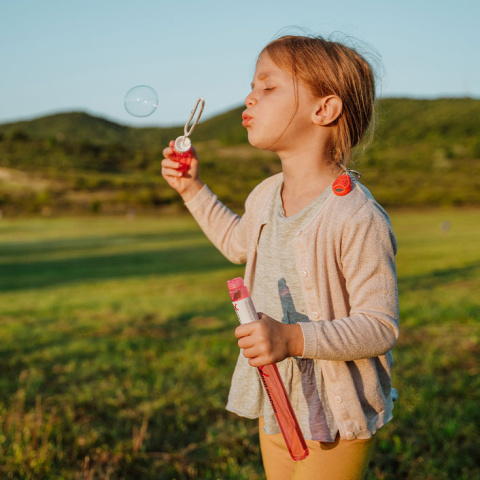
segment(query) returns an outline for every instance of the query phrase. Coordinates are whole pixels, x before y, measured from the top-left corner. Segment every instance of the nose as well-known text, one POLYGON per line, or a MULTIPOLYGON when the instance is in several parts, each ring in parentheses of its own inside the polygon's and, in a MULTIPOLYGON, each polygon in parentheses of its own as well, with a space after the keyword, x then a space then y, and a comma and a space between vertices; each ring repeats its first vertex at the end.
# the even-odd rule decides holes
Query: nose
POLYGON ((247 107, 252 106, 256 103, 256 100, 253 94, 253 90, 249 95, 248 94, 245 100, 245 103, 247 107))

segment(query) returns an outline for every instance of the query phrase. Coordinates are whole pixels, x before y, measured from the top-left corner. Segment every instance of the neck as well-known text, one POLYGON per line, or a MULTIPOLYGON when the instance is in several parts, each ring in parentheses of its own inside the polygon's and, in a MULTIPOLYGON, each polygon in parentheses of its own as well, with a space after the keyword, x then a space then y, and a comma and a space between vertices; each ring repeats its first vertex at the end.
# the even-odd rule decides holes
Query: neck
POLYGON ((325 189, 329 187, 342 172, 339 166, 331 164, 328 152, 310 148, 306 148, 301 151, 279 153, 281 161, 284 178, 282 193, 282 198, 285 214, 289 216, 293 215, 301 210, 306 206, 317 198, 325 189))
POLYGON ((342 169, 337 165, 332 164, 328 152, 305 148, 301 151, 297 151, 294 153, 279 154, 282 164, 284 189, 289 190, 295 190, 299 196, 304 192, 313 191, 318 191, 320 193, 333 183, 338 176, 342 173, 342 169))

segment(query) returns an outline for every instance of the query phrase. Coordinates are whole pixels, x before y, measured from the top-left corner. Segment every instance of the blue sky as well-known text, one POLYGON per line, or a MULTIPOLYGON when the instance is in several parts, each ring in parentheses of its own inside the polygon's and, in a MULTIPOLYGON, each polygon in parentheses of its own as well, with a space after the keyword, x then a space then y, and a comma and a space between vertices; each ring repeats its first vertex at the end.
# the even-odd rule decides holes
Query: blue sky
POLYGON ((205 119, 241 104, 248 93, 256 57, 262 47, 281 32, 298 34, 298 27, 309 33, 327 36, 335 32, 358 39, 361 47, 381 62, 379 92, 381 96, 406 96, 418 98, 433 98, 441 96, 463 96, 480 97, 480 28, 480 2, 476 0, 401 0, 325 1, 319 0, 123 0, 0 0, 0 123, 32 118, 57 112, 79 110, 123 124, 139 126, 183 124, 186 120, 197 98, 202 96, 206 98, 205 119), (138 118, 128 115, 123 106, 124 95, 133 85, 150 84, 159 94, 159 107, 150 117, 138 118))

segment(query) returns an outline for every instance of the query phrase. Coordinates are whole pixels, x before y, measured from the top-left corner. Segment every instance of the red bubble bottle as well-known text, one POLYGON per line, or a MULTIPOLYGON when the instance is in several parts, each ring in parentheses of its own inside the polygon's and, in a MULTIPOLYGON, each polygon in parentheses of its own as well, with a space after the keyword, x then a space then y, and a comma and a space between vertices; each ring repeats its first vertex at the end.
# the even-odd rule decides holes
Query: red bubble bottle
POLYGON ((199 98, 196 103, 192 112, 184 127, 184 135, 177 137, 173 146, 174 154, 169 158, 180 163, 180 166, 176 169, 181 172, 183 177, 188 171, 192 160, 191 151, 192 144, 189 138, 200 118, 204 108, 205 102, 204 98, 199 98), (190 123, 193 119, 196 112, 200 105, 200 109, 191 127, 189 128, 190 123))
MULTIPOLYGON (((271 405, 292 459, 296 461, 303 460, 309 455, 309 451, 283 383, 276 364, 272 364, 257 368, 266 393, 271 405)), ((246 286, 245 286, 242 278, 236 278, 227 282, 230 295, 237 316, 241 324, 247 323, 258 320, 258 316, 246 286)))

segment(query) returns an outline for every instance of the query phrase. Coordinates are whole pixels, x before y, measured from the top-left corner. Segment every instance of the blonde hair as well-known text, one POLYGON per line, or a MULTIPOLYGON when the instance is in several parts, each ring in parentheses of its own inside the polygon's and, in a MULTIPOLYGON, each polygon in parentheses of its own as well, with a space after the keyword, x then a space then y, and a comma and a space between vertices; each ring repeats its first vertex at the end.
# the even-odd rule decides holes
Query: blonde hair
POLYGON ((261 54, 265 52, 278 67, 292 74, 295 84, 298 80, 303 83, 315 97, 320 98, 330 95, 336 95, 342 100, 343 106, 341 114, 333 126, 335 131, 331 153, 332 161, 346 171, 353 148, 358 145, 364 136, 374 116, 375 88, 375 80, 373 71, 370 65, 356 50, 338 42, 327 40, 321 37, 299 36, 287 35, 272 41, 262 50, 261 54))

